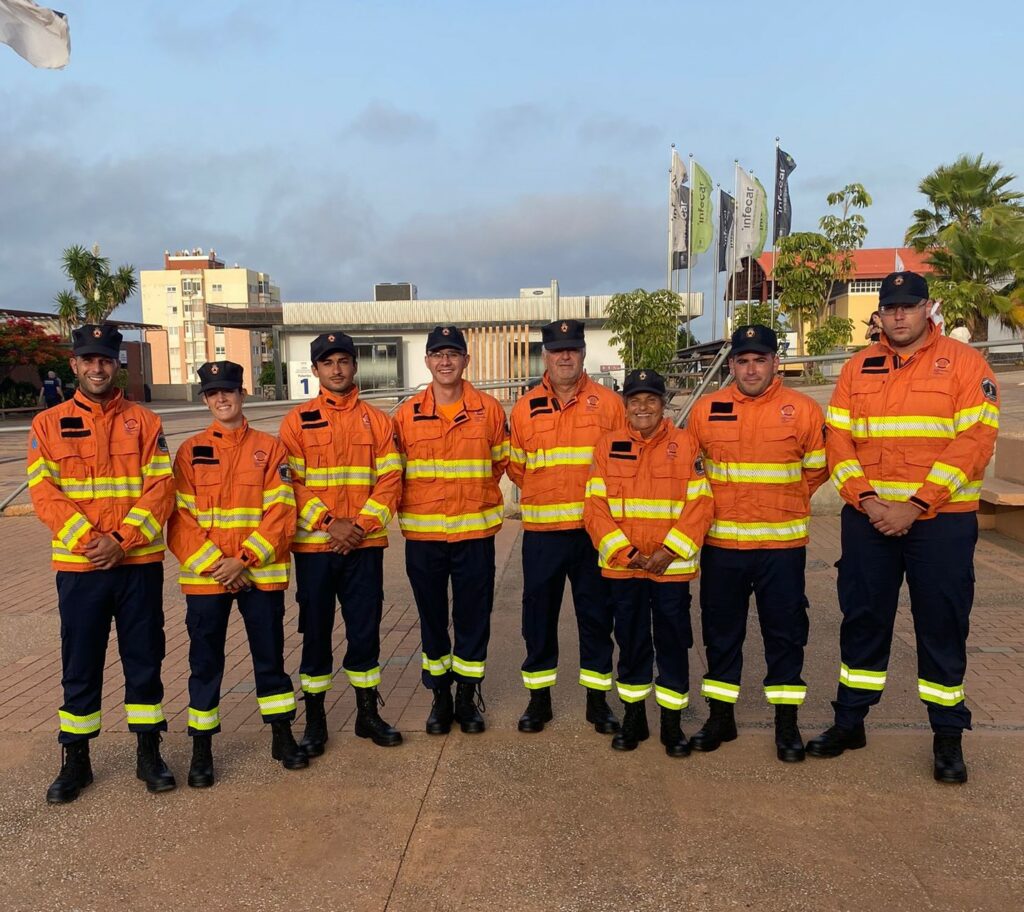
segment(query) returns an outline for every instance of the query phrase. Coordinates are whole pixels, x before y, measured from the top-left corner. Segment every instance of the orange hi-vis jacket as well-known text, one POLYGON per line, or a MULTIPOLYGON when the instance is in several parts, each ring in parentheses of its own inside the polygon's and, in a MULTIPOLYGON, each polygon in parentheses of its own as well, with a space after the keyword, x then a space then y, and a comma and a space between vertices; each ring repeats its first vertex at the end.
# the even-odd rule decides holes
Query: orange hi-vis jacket
POLYGON ((598 552, 602 575, 611 578, 646 578, 661 582, 689 580, 696 575, 699 549, 713 517, 712 491, 706 479, 696 442, 690 433, 675 427, 671 421, 664 418, 659 428, 647 439, 631 428, 604 435, 597 443, 586 489, 584 515, 585 526, 598 552), (639 569, 629 569, 628 564, 638 552, 648 556, 663 546, 676 555, 661 576, 639 569))
POLYGON ((463 381, 463 409, 450 421, 437 412, 432 387, 404 402, 395 415, 395 438, 404 463, 404 484, 398 512, 399 525, 406 538, 415 540, 460 541, 494 536, 502 525, 503 503, 499 482, 508 462, 509 439, 504 409, 495 398, 477 390, 467 381, 463 381))
POLYGON ((177 486, 176 509, 168 522, 168 546, 180 562, 179 583, 186 594, 218 594, 227 591, 212 577, 210 568, 224 557, 239 558, 246 564, 245 580, 258 590, 282 590, 288 587, 290 564, 289 548, 296 529, 296 506, 285 447, 279 440, 244 423, 239 429, 227 429, 215 420, 206 430, 184 441, 175 456, 174 473, 177 486))
POLYGON ((94 567, 81 551, 96 535, 112 535, 125 551, 124 565, 163 561, 164 546, 162 529, 174 505, 174 486, 169 453, 158 416, 146 408, 125 400, 120 392, 102 406, 77 391, 72 398, 36 416, 33 421, 28 444, 28 484, 37 516, 53 531, 52 565, 55 570, 85 572, 94 567))
POLYGON ((518 400, 511 411, 511 447, 507 474, 522 491, 522 527, 529 531, 550 531, 582 528, 585 489, 595 444, 607 432, 625 428, 625 412, 620 395, 592 381, 584 372, 572 399, 564 403, 558 401, 546 372, 541 383, 518 400))
POLYGON ((714 495, 714 519, 705 540, 711 546, 734 549, 780 549, 806 546, 808 539, 811 494, 827 479, 823 413, 819 405, 805 394, 786 388, 777 376, 765 392, 754 398, 744 395, 736 384, 701 398, 695 405, 687 422, 704 455, 704 467, 714 495))
POLYGON ((396 509, 402 486, 402 463, 394 444, 393 423, 387 415, 359 399, 359 389, 355 387, 340 396, 323 390, 318 397, 294 408, 282 421, 280 436, 288 451, 298 510, 297 529, 292 547, 293 552, 329 552, 331 539, 326 529, 337 517, 355 521, 366 533, 359 547, 387 547, 387 527, 396 509))
POLYGON ((886 501, 912 501, 924 511, 920 519, 929 519, 941 512, 977 511, 985 467, 992 456, 999 426, 999 391, 987 361, 971 347, 943 335, 939 327, 931 327, 927 343, 906 360, 895 353, 883 334, 880 341, 855 354, 842 370, 827 413, 827 453, 831 477, 846 502, 859 509, 863 500, 876 497, 886 501))

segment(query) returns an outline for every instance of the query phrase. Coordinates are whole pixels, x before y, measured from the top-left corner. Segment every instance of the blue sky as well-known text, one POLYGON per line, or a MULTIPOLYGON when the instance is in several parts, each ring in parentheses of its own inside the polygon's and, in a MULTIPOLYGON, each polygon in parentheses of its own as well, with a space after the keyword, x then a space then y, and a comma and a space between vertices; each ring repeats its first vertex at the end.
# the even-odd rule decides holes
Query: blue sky
MULTIPOLYGON (((37 70, 0 46, 0 302, 7 307, 44 310, 63 285, 59 253, 68 244, 97 242, 115 262, 158 269, 164 248, 213 247, 223 259, 270 272, 286 300, 365 299, 376 281, 413 281, 423 297, 507 295, 558 278, 564 294, 606 293, 665 284, 667 176, 670 144, 692 154, 730 190, 734 158, 764 178, 771 176, 775 135, 799 163, 791 179, 795 230, 815 229, 829 191, 858 180, 873 194, 867 246, 898 244, 919 198, 915 185, 934 167, 964 153, 983 153, 1016 174, 1024 170, 1024 128, 1015 43, 1024 14, 1011 3, 824 4, 537 2, 156 3, 65 0, 72 36, 72 61, 65 71, 37 70)), ((710 262, 695 270, 694 289, 710 289, 710 262)), ((126 319, 139 315, 137 299, 117 313, 126 319)))

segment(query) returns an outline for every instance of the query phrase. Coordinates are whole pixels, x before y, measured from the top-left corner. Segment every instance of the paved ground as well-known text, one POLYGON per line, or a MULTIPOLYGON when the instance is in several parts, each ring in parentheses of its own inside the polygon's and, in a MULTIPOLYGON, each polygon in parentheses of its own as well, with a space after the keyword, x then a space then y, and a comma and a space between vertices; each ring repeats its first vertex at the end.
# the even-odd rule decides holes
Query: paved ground
MULTIPOLYGON (((6 580, 0 597, 0 910, 162 909, 202 901, 218 909, 390 910, 863 909, 1006 910, 1020 907, 1024 805, 1024 623, 1019 594, 1024 583, 1024 545, 984 532, 978 550, 978 595, 972 624, 967 692, 977 729, 966 741, 972 781, 964 787, 939 787, 930 777, 930 738, 917 694, 910 612, 901 610, 886 696, 871 718, 868 749, 833 760, 784 766, 774 759, 769 712, 759 693, 763 664, 753 622, 740 705, 741 739, 715 753, 671 761, 654 741, 631 754, 618 754, 584 723, 571 610, 562 610, 563 680, 555 694, 556 721, 540 736, 519 735, 514 725, 526 699, 521 684, 519 524, 508 522, 498 538, 498 592, 486 689, 488 733, 431 738, 421 732, 430 701, 419 685, 417 625, 397 535, 387 553, 384 631, 384 715, 407 735, 404 746, 386 751, 353 737, 351 689, 339 685, 328 698, 332 736, 327 754, 303 772, 286 772, 269 759, 269 739, 258 719, 249 660, 238 618, 232 620, 222 713, 226 732, 216 740, 219 782, 204 793, 183 786, 189 755, 185 729, 187 645, 172 559, 167 564, 166 754, 183 787, 168 795, 150 796, 133 777, 133 742, 121 716, 121 677, 112 640, 104 704, 104 735, 94 743, 95 785, 73 806, 49 808, 42 798, 59 760, 54 738, 59 691, 59 630, 45 529, 32 516, 0 518, 6 580)), ((814 517, 808 576, 813 625, 807 663, 809 698, 802 715, 807 735, 827 724, 838 664, 834 561, 838 556, 838 518, 814 517)), ((20 476, 22 439, 0 434, 0 497, 20 476)), ((166 418, 172 446, 203 423, 188 414, 166 418)), ((297 676, 296 610, 289 594, 287 668, 297 676)), ((691 652, 692 689, 705 669, 699 647, 691 652)), ((702 704, 683 716, 688 733, 699 726, 702 704)), ((273 427, 276 411, 259 423, 273 427)))

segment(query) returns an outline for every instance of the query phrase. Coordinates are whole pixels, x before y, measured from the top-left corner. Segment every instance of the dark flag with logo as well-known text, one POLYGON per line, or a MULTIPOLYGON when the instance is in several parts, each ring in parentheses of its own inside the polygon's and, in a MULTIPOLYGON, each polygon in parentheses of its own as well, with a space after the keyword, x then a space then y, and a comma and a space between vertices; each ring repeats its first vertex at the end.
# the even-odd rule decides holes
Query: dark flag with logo
POLYGON ((789 154, 777 147, 775 185, 773 247, 779 238, 788 236, 791 232, 792 209, 788 182, 789 176, 796 167, 796 162, 789 154))
POLYGON ((687 269, 689 265, 688 260, 689 233, 690 223, 690 187, 681 184, 677 189, 673 205, 672 219, 673 235, 672 270, 678 270, 687 269))
POLYGON ((735 199, 723 190, 720 190, 718 250, 718 272, 727 271, 729 267, 728 259, 730 250, 733 244, 733 239, 732 235, 735 215, 735 199))

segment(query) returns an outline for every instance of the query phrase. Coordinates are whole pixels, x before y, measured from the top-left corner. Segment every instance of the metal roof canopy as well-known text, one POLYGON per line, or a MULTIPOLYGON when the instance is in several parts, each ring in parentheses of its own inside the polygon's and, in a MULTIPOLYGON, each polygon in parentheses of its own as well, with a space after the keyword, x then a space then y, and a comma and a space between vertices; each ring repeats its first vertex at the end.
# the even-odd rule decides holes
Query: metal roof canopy
MULTIPOLYGON (((59 320, 58 314, 51 312, 37 312, 17 310, 6 308, 0 308, 0 315, 26 318, 34 320, 44 320, 51 322, 59 320)), ((136 330, 153 330, 165 328, 158 324, 152 324, 130 321, 108 320, 103 323, 109 323, 121 329, 136 330)))

